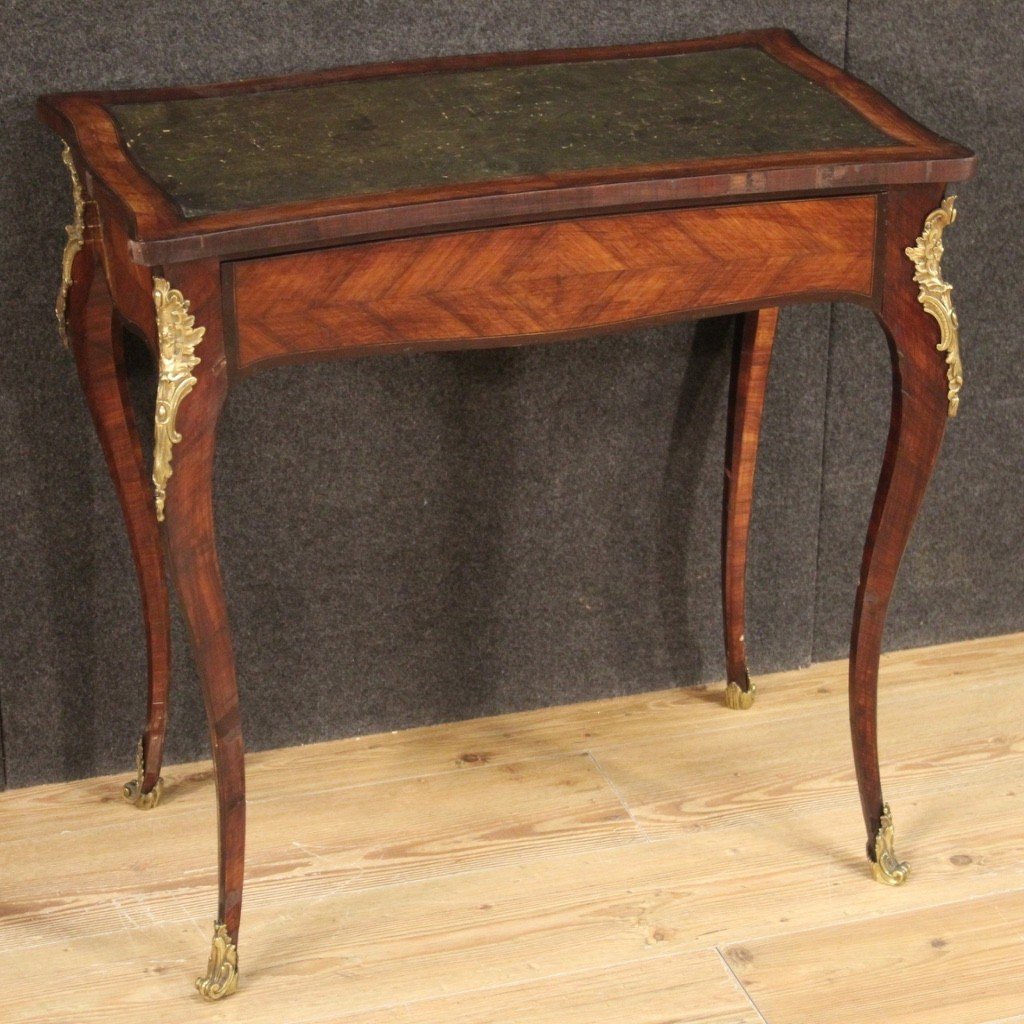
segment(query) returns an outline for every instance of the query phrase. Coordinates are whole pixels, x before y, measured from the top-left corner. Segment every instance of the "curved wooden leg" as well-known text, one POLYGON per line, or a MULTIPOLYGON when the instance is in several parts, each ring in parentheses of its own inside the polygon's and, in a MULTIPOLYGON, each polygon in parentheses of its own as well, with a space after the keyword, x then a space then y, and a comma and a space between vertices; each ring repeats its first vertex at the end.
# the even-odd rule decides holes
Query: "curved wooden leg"
POLYGON ((779 310, 767 307, 744 315, 741 334, 735 347, 730 386, 723 508, 722 544, 722 577, 723 613, 727 675, 726 703, 731 709, 747 709, 754 703, 755 687, 749 678, 745 650, 745 584, 749 531, 753 500, 755 471, 764 399, 779 310))
POLYGON ((139 584, 148 651, 148 709, 146 724, 137 752, 137 777, 124 786, 123 797, 140 809, 154 807, 160 799, 162 784, 160 773, 166 732, 170 666, 169 604, 162 550, 152 502, 152 490, 145 473, 141 448, 125 380, 122 323, 112 303, 107 284, 95 252, 95 227, 87 224, 85 245, 75 257, 67 305, 67 332, 83 390, 122 509, 139 584))
POLYGON ((876 707, 878 671, 886 613, 898 568, 935 463, 950 410, 946 360, 938 349, 940 333, 935 320, 926 313, 919 299, 919 288, 905 250, 920 232, 926 216, 937 204, 942 193, 932 188, 909 190, 890 209, 885 269, 886 287, 879 318, 888 339, 892 362, 893 386, 890 430, 864 551, 853 624, 850 660, 850 717, 857 776, 868 842, 868 854, 876 879, 895 886, 905 881, 909 869, 894 854, 892 817, 882 795, 878 756, 876 707))
POLYGON ((212 487, 216 424, 228 389, 222 336, 219 279, 216 264, 189 264, 170 268, 174 276, 169 283, 156 279, 161 378, 158 388, 155 469, 158 496, 165 487, 165 537, 172 574, 183 606, 204 695, 215 769, 219 827, 219 907, 208 974, 197 980, 197 989, 209 1000, 229 995, 237 986, 237 948, 243 884, 245 815, 244 754, 233 653, 214 535, 212 487))

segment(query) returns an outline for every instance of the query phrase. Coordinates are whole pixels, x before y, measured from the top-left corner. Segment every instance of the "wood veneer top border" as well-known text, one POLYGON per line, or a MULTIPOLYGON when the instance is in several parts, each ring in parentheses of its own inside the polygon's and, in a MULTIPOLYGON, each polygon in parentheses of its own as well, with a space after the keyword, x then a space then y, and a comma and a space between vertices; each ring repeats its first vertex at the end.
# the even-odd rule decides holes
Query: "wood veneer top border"
POLYGON ((125 224, 132 258, 141 264, 156 265, 211 257, 228 258, 457 228, 492 226, 546 218, 714 201, 740 201, 761 196, 830 194, 920 183, 962 181, 974 173, 974 153, 927 130, 866 84, 808 51, 787 29, 770 29, 704 39, 611 47, 500 53, 355 66, 303 74, 191 87, 54 94, 39 98, 38 116, 73 147, 92 189, 125 224), (627 168, 606 168, 475 182, 273 206, 187 218, 131 157, 108 105, 268 91, 386 76, 456 72, 493 67, 670 55, 738 47, 755 47, 834 94, 897 144, 882 147, 772 154, 627 168))

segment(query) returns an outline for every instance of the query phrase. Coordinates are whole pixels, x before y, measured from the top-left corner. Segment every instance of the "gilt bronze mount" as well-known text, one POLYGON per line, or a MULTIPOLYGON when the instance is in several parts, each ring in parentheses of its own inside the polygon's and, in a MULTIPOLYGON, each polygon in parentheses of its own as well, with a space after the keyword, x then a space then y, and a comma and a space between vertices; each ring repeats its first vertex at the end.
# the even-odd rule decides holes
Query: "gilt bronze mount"
POLYGON ((237 948, 231 940, 226 925, 217 921, 215 928, 206 974, 195 981, 196 989, 207 1000, 214 1001, 232 994, 236 991, 238 982, 238 961, 237 948))
POLYGON ((872 870, 874 878, 883 884, 894 886, 902 885, 906 881, 910 871, 909 865, 897 859, 894 849, 894 830, 893 821, 889 805, 884 804, 879 828, 876 834, 872 870))
POLYGON ((756 685, 748 679, 747 680, 748 687, 745 691, 736 681, 728 681, 725 693, 725 703, 728 708, 738 710, 746 710, 753 706, 756 694, 756 685))
POLYGON ((136 751, 136 778, 126 783, 122 789, 122 799, 140 809, 151 809, 157 806, 162 795, 163 777, 159 778, 153 787, 148 793, 143 791, 145 772, 145 757, 143 741, 140 737, 136 751))
POLYGON ((956 220, 955 194, 943 199, 940 207, 930 213, 925 220, 923 230, 915 246, 906 248, 906 255, 915 265, 914 281, 920 285, 919 300, 927 312, 937 320, 940 330, 940 340, 936 349, 945 354, 948 384, 948 416, 955 417, 959 406, 959 395, 963 382, 963 371, 959 343, 959 323, 951 298, 952 287, 942 276, 941 261, 944 250, 942 239, 944 229, 956 220))
POLYGON ((65 229, 67 236, 63 252, 61 280, 55 303, 55 313, 59 336, 65 347, 69 347, 69 340, 67 332, 67 300, 72 283, 72 271, 74 260, 84 243, 84 211, 85 203, 81 183, 70 148, 65 142, 62 151, 62 160, 70 173, 73 204, 73 220, 65 229))
POLYGON ((201 360, 193 352, 202 339, 206 328, 194 326, 194 318, 189 312, 189 304, 180 291, 171 287, 169 281, 154 276, 153 300, 155 305, 159 343, 159 378, 156 404, 153 478, 157 519, 163 522, 167 483, 172 474, 171 465, 173 446, 182 439, 175 426, 179 406, 198 381, 191 373, 201 360))

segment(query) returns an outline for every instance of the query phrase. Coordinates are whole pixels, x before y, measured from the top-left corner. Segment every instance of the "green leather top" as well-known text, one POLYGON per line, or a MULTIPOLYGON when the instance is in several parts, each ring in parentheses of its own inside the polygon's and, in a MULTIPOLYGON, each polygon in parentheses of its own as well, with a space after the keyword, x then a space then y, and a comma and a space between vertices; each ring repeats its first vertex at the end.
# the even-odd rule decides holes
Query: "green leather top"
POLYGON ((835 96, 757 49, 741 48, 677 55, 392 76, 303 87, 110 106, 134 159, 188 217, 307 201, 568 171, 626 168, 708 159, 815 150, 897 145, 835 96))

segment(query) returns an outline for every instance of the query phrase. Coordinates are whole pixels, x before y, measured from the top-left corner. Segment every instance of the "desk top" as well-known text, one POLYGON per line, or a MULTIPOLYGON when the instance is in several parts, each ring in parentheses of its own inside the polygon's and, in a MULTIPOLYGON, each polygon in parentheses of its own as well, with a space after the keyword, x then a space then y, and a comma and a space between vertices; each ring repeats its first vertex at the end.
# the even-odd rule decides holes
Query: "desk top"
POLYGON ((236 255, 342 241, 601 209, 634 209, 687 200, 779 192, 818 193, 898 183, 960 180, 970 173, 973 155, 916 124, 863 84, 804 50, 789 33, 773 30, 716 39, 607 49, 497 55, 351 68, 302 76, 193 88, 48 96, 40 101, 40 115, 76 147, 78 157, 123 215, 137 261, 151 263, 209 255, 236 255))
POLYGON ((896 142, 827 90, 758 49, 738 47, 717 51, 390 76, 279 89, 108 106, 132 157, 188 218, 296 202, 576 171, 623 168, 798 151, 894 146, 896 142))

